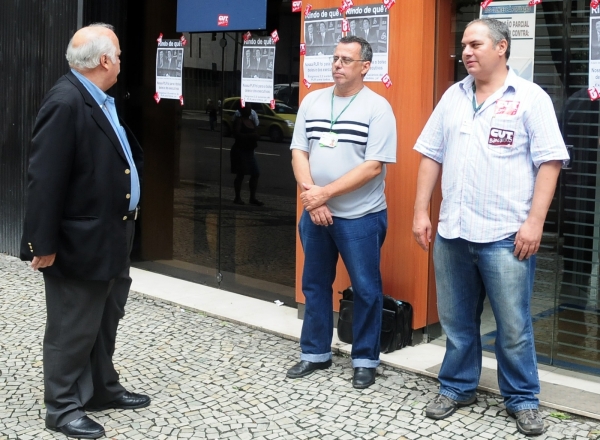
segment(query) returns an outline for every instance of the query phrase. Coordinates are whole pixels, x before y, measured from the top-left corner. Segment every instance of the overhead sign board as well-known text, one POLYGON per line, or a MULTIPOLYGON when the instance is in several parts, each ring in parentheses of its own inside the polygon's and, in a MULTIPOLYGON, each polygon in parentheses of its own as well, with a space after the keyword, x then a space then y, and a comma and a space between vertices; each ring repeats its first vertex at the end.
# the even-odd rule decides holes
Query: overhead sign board
POLYGON ((177 0, 177 17, 176 28, 177 32, 213 32, 259 30, 266 30, 266 14, 267 0, 183 0, 177 0))

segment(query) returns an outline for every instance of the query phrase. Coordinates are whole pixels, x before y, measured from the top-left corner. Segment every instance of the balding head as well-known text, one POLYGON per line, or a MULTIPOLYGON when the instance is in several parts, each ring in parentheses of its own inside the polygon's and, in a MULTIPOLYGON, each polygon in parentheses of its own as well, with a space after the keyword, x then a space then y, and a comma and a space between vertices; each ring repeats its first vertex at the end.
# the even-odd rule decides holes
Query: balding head
POLYGON ((111 25, 100 23, 96 23, 78 30, 73 36, 67 48, 66 57, 70 67, 84 75, 104 91, 110 88, 116 81, 116 77, 119 72, 119 60, 120 50, 118 38, 116 36, 111 25))
POLYGON ((66 56, 70 66, 76 70, 81 71, 89 69, 93 69, 100 64, 100 56, 107 55, 114 64, 117 60, 117 49, 118 41, 111 25, 101 23, 97 23, 80 29, 74 34, 68 46, 66 56))

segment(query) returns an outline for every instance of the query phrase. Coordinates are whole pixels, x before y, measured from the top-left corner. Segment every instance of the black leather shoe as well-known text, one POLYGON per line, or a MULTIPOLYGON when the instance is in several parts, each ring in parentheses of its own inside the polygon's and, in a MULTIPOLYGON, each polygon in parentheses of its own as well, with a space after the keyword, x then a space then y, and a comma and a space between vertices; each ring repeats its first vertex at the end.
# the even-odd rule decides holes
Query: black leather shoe
POLYGON ((105 434, 104 428, 99 424, 87 416, 82 417, 74 420, 65 425, 58 427, 50 427, 47 425, 46 427, 51 430, 63 433, 68 437, 83 439, 97 439, 105 434))
POLYGON ((151 400, 149 396, 145 395, 128 392, 126 391, 120 398, 102 405, 95 407, 84 407, 88 411, 99 411, 107 409, 136 409, 143 408, 149 406, 151 400))
POLYGON ((329 368, 332 364, 331 358, 330 360, 323 362, 317 362, 301 361, 288 370, 286 376, 288 378, 293 378, 291 379, 300 378, 306 376, 310 374, 316 370, 320 370, 329 368))
POLYGON ((358 389, 362 389, 366 388, 375 383, 376 368, 356 367, 358 368, 354 368, 353 387, 358 389))

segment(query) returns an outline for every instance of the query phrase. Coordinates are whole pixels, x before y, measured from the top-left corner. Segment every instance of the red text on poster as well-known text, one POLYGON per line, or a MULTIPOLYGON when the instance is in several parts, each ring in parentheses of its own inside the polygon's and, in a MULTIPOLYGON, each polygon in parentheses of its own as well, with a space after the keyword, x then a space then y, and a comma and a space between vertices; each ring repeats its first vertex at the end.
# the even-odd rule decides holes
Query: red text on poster
POLYGON ((389 74, 385 74, 381 79, 384 84, 387 87, 385 88, 389 88, 392 86, 392 82, 390 77, 389 74))
POLYGON ((342 32, 345 33, 349 32, 350 30, 350 25, 348 20, 347 19, 343 19, 342 22, 342 32))
POLYGON ((395 0, 383 0, 383 3, 384 5, 388 10, 392 8, 395 4, 395 0))
POLYGON ((270 34, 272 38, 274 43, 277 43, 279 40, 279 38, 277 30, 275 30, 270 34))

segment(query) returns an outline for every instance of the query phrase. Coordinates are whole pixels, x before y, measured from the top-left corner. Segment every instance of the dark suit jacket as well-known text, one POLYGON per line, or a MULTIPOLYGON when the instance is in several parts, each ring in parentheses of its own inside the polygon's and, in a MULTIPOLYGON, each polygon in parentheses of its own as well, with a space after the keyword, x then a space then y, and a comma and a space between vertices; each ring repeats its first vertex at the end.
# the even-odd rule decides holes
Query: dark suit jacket
POLYGON ((252 69, 256 71, 266 69, 267 65, 266 67, 267 58, 263 56, 258 60, 255 58, 252 59, 252 64, 251 62, 252 69))
MULTIPOLYGON (((24 230, 21 246, 21 258, 25 260, 56 253, 54 265, 41 270, 54 276, 93 280, 110 280, 126 267, 128 259, 125 216, 129 209, 128 195, 131 191, 129 166, 117 136, 104 112, 77 78, 70 72, 59 79, 43 100, 33 131, 28 172, 29 181, 24 230)), ((142 166, 142 149, 132 133, 126 128, 136 167, 141 178, 142 166)))
POLYGON ((329 46, 334 44, 334 42, 333 37, 331 33, 326 31, 324 37, 321 32, 317 32, 314 34, 315 36, 316 45, 323 46, 329 46))
POLYGON ((378 33, 376 29, 370 28, 369 31, 368 35, 365 35, 364 29, 362 32, 362 38, 363 38, 369 42, 372 46, 373 51, 376 52, 377 48, 378 38, 378 33))

